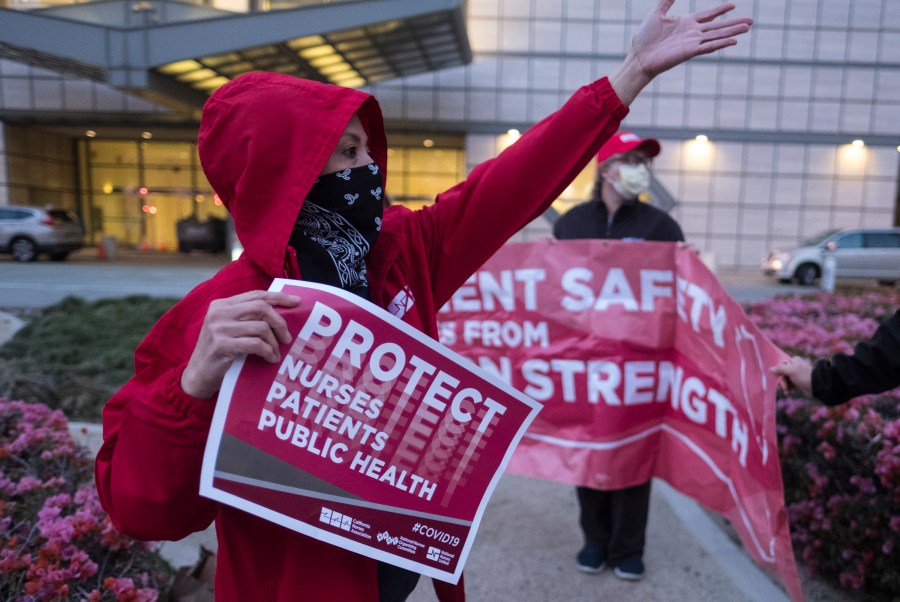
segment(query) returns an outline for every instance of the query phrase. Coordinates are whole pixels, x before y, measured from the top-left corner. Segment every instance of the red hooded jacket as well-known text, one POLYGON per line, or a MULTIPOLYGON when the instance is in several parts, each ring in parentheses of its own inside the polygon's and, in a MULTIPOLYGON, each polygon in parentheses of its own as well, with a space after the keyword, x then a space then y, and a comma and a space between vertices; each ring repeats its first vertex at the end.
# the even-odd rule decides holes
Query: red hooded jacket
MULTIPOLYGON (((230 212, 245 253, 192 291, 159 320, 135 351, 135 376, 109 400, 103 412, 104 442, 96 460, 96 481, 103 505, 120 531, 141 540, 178 540, 215 522, 218 541, 216 596, 219 601, 372 601, 377 597, 376 561, 310 538, 198 495, 202 458, 215 400, 191 398, 180 388, 180 378, 197 340, 210 301, 258 289, 267 289, 274 277, 301 278, 295 253, 287 242, 305 195, 329 158, 352 114, 358 114, 368 135, 370 154, 387 175, 387 147, 380 110, 374 98, 364 92, 271 73, 247 73, 218 90, 205 104, 199 132, 199 157, 209 181, 230 212)), ((438 196, 434 205, 414 212, 398 205, 386 209, 380 234, 366 259, 372 300, 431 337, 437 337, 436 311, 507 239, 544 211, 616 131, 627 112, 605 78, 578 90, 563 108, 537 124, 498 157, 477 166, 466 180, 438 196)))

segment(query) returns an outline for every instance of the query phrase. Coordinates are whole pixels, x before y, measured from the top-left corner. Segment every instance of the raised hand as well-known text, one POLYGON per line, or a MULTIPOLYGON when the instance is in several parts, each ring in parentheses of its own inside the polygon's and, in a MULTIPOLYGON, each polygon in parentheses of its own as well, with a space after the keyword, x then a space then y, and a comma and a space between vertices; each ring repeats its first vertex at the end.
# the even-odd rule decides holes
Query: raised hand
POLYGON ((640 29, 632 41, 632 51, 641 65, 645 74, 651 79, 657 75, 693 57, 710 53, 737 43, 735 36, 746 33, 753 21, 747 17, 720 21, 714 20, 736 8, 734 4, 723 4, 714 8, 697 12, 683 17, 671 17, 666 14, 673 4, 675 0, 661 0, 658 6, 644 21, 640 29))
POLYGON ((749 31, 753 20, 749 18, 739 18, 717 21, 716 19, 734 9, 736 5, 729 3, 681 17, 666 15, 676 0, 660 0, 656 9, 647 16, 633 40, 628 56, 619 71, 610 78, 611 83, 622 101, 628 105, 643 87, 658 75, 694 57, 710 53, 737 43, 735 37, 749 31))
POLYGON ((200 399, 210 398, 218 392, 225 374, 235 359, 244 354, 257 355, 272 363, 280 361, 279 343, 290 344, 291 338, 285 319, 274 310, 274 306, 295 307, 301 302, 298 297, 281 292, 252 291, 232 297, 213 301, 209 307, 195 348, 181 378, 181 386, 185 393, 200 399))

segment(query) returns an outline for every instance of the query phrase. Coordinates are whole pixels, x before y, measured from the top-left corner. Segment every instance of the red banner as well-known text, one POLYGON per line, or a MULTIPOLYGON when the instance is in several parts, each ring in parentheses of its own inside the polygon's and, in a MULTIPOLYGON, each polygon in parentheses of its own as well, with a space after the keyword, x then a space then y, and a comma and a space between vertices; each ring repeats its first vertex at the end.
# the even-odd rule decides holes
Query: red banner
POLYGON ((795 600, 802 597, 788 530, 775 427, 775 379, 767 372, 784 354, 763 336, 693 252, 671 243, 581 240, 508 244, 462 286, 439 314, 441 341, 545 406, 522 440, 507 469, 512 473, 601 489, 620 489, 659 477, 708 508, 728 517, 756 562, 778 575, 795 600))
POLYGON ((277 279, 271 289, 294 293, 302 299, 299 309, 281 310, 295 339, 281 348, 282 362, 273 365, 253 355, 235 362, 223 383, 209 435, 201 480, 201 494, 327 542, 445 581, 458 582, 485 506, 516 445, 537 412, 540 405, 374 305, 333 287, 277 279))

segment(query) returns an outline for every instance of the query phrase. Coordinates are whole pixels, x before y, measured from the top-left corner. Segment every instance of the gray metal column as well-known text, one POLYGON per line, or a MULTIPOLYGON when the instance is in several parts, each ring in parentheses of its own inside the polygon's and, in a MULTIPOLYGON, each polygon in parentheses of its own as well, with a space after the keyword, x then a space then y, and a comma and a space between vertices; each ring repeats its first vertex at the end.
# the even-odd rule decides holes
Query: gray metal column
POLYGON ((0 206, 9 205, 8 160, 8 155, 6 151, 5 123, 0 119, 0 206))

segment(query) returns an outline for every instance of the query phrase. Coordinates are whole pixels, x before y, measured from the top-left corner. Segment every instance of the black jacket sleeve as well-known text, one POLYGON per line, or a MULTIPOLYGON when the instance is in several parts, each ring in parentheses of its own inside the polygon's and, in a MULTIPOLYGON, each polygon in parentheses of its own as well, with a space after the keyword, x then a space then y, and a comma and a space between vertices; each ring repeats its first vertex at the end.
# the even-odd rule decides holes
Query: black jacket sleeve
POLYGON ((829 406, 838 405, 860 395, 883 392, 900 385, 900 309, 893 316, 880 325, 871 339, 860 343, 856 346, 852 355, 838 353, 829 360, 820 360, 815 364, 812 375, 812 395, 829 406))

